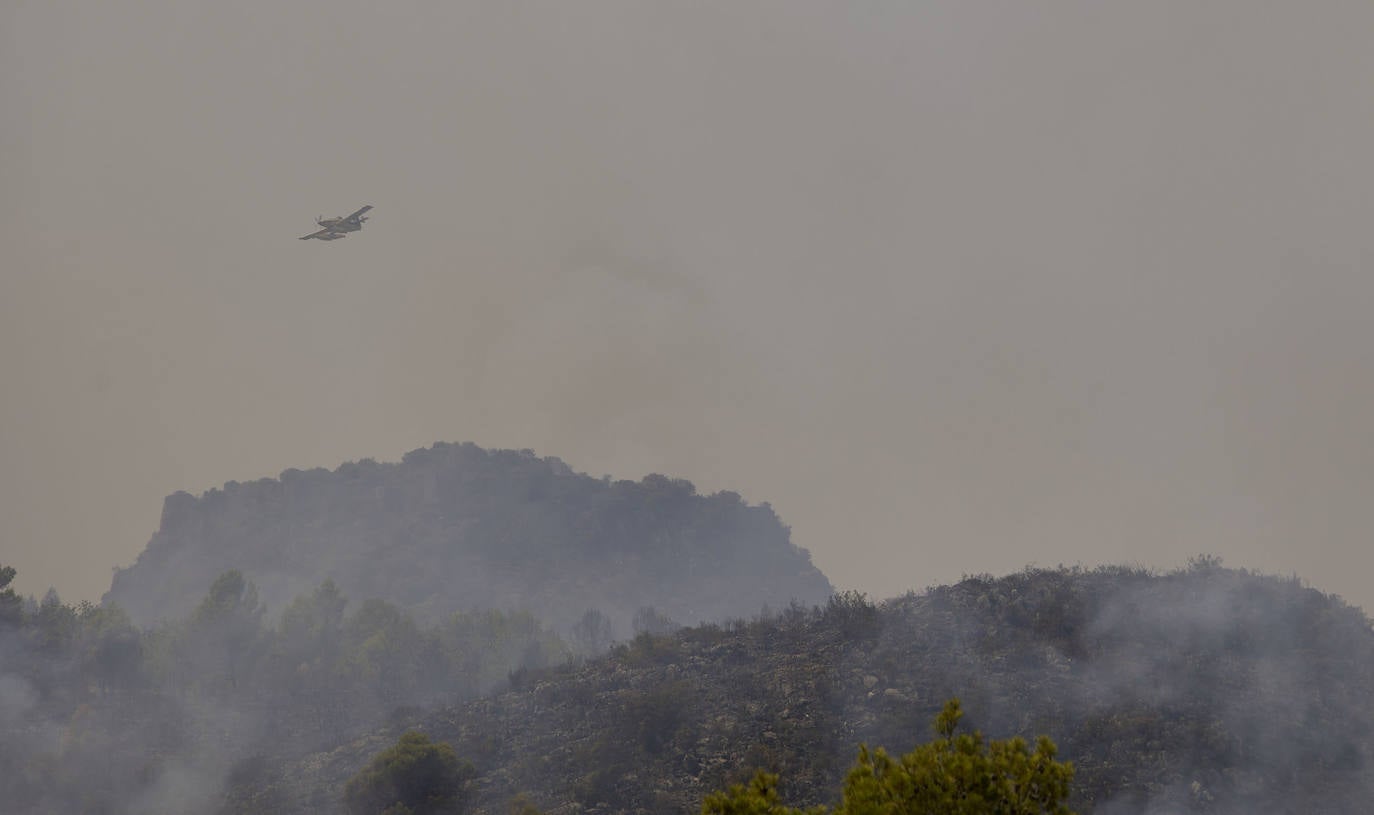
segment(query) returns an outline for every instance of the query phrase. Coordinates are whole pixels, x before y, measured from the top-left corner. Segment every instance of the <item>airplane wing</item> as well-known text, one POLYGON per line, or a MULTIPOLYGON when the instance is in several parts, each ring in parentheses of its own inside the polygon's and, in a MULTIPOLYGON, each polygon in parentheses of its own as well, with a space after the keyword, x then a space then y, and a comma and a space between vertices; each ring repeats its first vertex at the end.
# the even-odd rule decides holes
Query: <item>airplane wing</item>
POLYGON ((349 221, 353 221, 357 219, 362 215, 372 209, 372 205, 366 205, 353 213, 345 217, 344 220, 349 221))
POLYGON ((326 241, 346 237, 343 233, 335 232, 328 228, 324 228, 316 232, 299 238, 301 240, 305 240, 315 238, 326 241))

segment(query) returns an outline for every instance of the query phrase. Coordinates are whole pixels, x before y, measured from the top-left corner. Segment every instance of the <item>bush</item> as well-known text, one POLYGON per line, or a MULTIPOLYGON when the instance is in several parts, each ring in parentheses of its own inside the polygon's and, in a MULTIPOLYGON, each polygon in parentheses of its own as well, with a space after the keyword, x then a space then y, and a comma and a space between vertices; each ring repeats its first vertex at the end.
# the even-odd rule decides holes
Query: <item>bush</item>
POLYGON ((877 607, 870 602, 865 594, 852 590, 833 594, 829 599, 824 611, 824 619, 826 623, 837 627, 844 636, 851 639, 861 639, 877 636, 879 619, 877 607))
POLYGON ((397 815, 402 812, 417 815, 455 815, 463 810, 466 801, 467 783, 475 773, 470 764, 460 762, 451 746, 445 743, 435 743, 422 733, 410 731, 400 737, 396 745, 377 755, 370 764, 350 779, 345 788, 345 806, 351 815, 397 815))

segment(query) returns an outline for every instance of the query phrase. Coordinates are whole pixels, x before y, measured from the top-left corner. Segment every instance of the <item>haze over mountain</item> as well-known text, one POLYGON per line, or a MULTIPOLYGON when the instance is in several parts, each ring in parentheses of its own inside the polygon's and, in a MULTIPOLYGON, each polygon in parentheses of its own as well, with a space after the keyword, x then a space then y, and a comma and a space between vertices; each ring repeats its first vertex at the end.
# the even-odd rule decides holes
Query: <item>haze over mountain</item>
POLYGON ((690 483, 653 474, 637 482, 591 478, 556 459, 536 457, 531 451, 486 451, 472 444, 438 444, 406 454, 400 463, 351 462, 333 470, 287 470, 279 478, 229 484, 198 497, 181 492, 166 498, 160 527, 134 565, 117 571, 105 601, 126 609, 136 622, 147 624, 188 615, 217 575, 234 568, 253 581, 270 614, 279 613, 293 598, 330 579, 349 597, 386 599, 425 621, 441 620, 454 611, 494 609, 527 611, 566 632, 590 609, 605 614, 620 637, 630 637, 635 614, 650 606, 679 625, 756 615, 765 606, 824 603, 831 594, 830 583, 789 539, 789 531, 768 506, 751 506, 733 492, 699 496, 690 483))
POLYGON ((1072 794, 1080 815, 1340 815, 1370 811, 1374 791, 1374 590, 1374 157, 1374 2, 965 2, 515 0, 489 3, 17 1, 0 5, 0 811, 31 815, 282 815, 337 810, 348 778, 409 727, 450 742, 476 769, 461 782, 466 806, 493 815, 535 803, 564 815, 694 811, 703 793, 760 768, 781 770, 789 803, 827 802, 860 738, 900 751, 925 737, 931 713, 953 695, 991 736, 1051 734, 1080 772, 1072 794), (340 215, 373 204, 367 229, 340 242, 298 241, 316 215, 340 215))
POLYGON ((452 746, 474 769, 461 788, 462 812, 500 814, 523 802, 554 812, 693 812, 707 793, 762 768, 783 773, 783 794, 795 805, 828 802, 859 741, 901 752, 927 737, 931 714, 951 695, 963 699, 971 725, 995 737, 1049 735, 1077 769, 1071 800, 1080 815, 1353 813, 1374 797, 1374 627, 1361 611, 1290 578, 1260 576, 1199 557, 1186 569, 1161 575, 1132 568, 1030 570, 1000 578, 977 576, 874 605, 855 593, 834 595, 821 609, 792 605, 764 617, 676 630, 643 628, 608 654, 569 645, 527 615, 477 611, 422 625, 384 600, 355 603, 329 581, 297 597, 278 622, 265 619, 254 587, 234 571, 219 576, 190 614, 140 632, 117 607, 67 606, 53 596, 28 606, 5 586, 14 574, 0 569, 0 800, 22 815, 75 812, 291 815, 340 809, 347 780, 407 728, 452 746))
POLYGON ((826 803, 860 740, 902 751, 921 740, 930 716, 949 696, 963 698, 974 725, 998 736, 1048 734, 1078 769, 1072 802, 1083 815, 1349 813, 1374 797, 1374 627, 1360 609, 1291 579, 1222 568, 1216 558, 1197 557, 1187 569, 1160 575, 1138 568, 1028 570, 999 579, 982 575, 875 604, 856 592, 834 593, 768 506, 751 506, 735 494, 698 495, 688 482, 655 475, 634 482, 593 478, 535 453, 436 443, 389 465, 368 460, 167 498, 162 526, 136 564, 118 572, 104 605, 64 604, 55 592, 27 603, 12 588, 13 569, 0 571, 0 796, 26 815, 62 812, 291 814, 338 809, 349 779, 408 727, 451 745, 473 768, 461 786, 462 811, 495 814, 532 801, 549 811, 690 813, 705 795, 760 768, 783 772, 785 794, 797 804, 826 803))
POLYGON ((303 466, 393 455, 444 438, 539 451, 621 479, 657 471, 771 502, 834 583, 882 597, 968 573, 1059 563, 1140 562, 1167 568, 1202 550, 1272 573, 1295 574, 1371 608, 1374 432, 1374 232, 1371 228, 1374 5, 1365 0, 968 3, 799 0, 658 3, 609 0, 423 4, 67 0, 0 3, 0 512, 0 553, 33 589, 94 600, 149 540, 162 497, 303 466), (341 214, 374 203, 367 231, 330 245, 297 241, 318 214, 341 214))

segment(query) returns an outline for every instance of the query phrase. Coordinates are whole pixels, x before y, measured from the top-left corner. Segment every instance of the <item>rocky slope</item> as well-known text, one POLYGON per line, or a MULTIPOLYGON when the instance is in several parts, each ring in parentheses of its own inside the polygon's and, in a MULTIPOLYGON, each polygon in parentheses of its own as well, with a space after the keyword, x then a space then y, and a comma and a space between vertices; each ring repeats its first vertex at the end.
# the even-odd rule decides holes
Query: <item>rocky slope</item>
POLYGON ((407 454, 400 463, 352 462, 333 470, 287 470, 279 478, 227 485, 198 497, 179 492, 166 499, 160 527, 134 565, 117 571, 105 601, 119 604, 140 624, 183 616, 193 608, 216 575, 237 568, 258 586, 263 603, 275 610, 330 577, 350 598, 385 598, 423 619, 439 619, 451 611, 492 608, 527 610, 563 630, 590 608, 600 610, 614 623, 616 636, 629 637, 633 615, 648 605, 682 625, 758 613, 762 606, 825 602, 832 588, 769 507, 749 505, 733 492, 699 496, 690 483, 653 474, 638 482, 598 479, 575 472, 558 459, 537 457, 528 451, 488 451, 471 444, 439 444, 407 454))
POLYGON ((394 727, 286 767, 246 766, 226 798, 225 812, 298 813, 335 810, 344 781, 406 728, 417 727, 452 745, 480 771, 471 791, 474 811, 504 812, 521 799, 550 812, 695 812, 704 794, 763 766, 782 773, 784 798, 793 806, 829 802, 860 741, 902 752, 930 737, 929 723, 946 697, 961 696, 971 726, 993 736, 1049 734, 1077 768, 1074 805, 1081 814, 1363 812, 1374 797, 1374 632, 1362 612, 1291 580, 1263 577, 1202 563, 1187 571, 1160 576, 1129 569, 1031 571, 1000 579, 980 578, 871 606, 851 594, 814 613, 794 608, 770 620, 689 629, 670 637, 643 636, 600 660, 521 678, 507 693, 426 715, 398 716, 394 727))

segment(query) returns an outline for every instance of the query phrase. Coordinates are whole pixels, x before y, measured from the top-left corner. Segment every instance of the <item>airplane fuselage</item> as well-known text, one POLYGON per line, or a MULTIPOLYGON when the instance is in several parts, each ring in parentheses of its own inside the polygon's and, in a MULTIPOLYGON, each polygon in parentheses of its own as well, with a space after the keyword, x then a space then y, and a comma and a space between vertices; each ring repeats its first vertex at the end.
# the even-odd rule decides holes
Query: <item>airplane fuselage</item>
POLYGON ((357 220, 350 220, 343 217, 338 218, 322 219, 317 219, 317 224, 334 232, 352 232, 361 230, 362 224, 357 220))
POLYGON ((373 208, 370 204, 349 215, 326 219, 321 217, 316 220, 317 225, 322 228, 317 232, 306 236, 302 236, 301 240, 317 239, 327 241, 345 237, 345 233, 360 231, 367 218, 365 214, 373 208))

